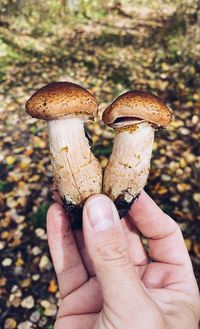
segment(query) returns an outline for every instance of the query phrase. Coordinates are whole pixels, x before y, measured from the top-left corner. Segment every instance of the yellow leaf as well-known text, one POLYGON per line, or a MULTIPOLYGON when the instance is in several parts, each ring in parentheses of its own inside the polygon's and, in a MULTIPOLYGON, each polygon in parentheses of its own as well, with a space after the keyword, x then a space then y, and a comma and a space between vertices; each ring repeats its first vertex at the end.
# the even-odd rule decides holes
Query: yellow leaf
POLYGON ((46 146, 46 142, 45 144, 44 140, 37 136, 34 136, 34 147, 39 148, 45 148, 46 146))
POLYGON ((185 240, 185 244, 188 251, 192 250, 191 249, 192 244, 190 239, 185 239, 184 242, 185 240))
POLYGON ((178 85, 179 88, 183 90, 185 89, 185 84, 181 82, 179 82, 178 85))
POLYGON ((18 184, 18 186, 20 189, 24 187, 26 184, 26 182, 22 181, 21 180, 18 184))
POLYGON ((0 287, 5 286, 7 282, 7 278, 3 277, 0 277, 0 287))
POLYGON ((193 198, 200 206, 200 193, 194 193, 193 198))
POLYGON ((180 158, 179 163, 181 168, 185 168, 187 164, 185 160, 186 159, 180 158))
POLYGON ((23 153, 27 156, 28 156, 32 155, 33 151, 33 149, 29 147, 30 148, 26 148, 28 149, 23 153))
POLYGON ((7 156, 6 159, 6 163, 9 165, 13 165, 16 160, 13 156, 7 156))
POLYGON ((24 147, 19 147, 14 149, 14 153, 22 153, 22 152, 24 149, 24 147))
POLYGON ((23 279, 21 283, 21 287, 25 288, 29 286, 31 283, 31 279, 30 278, 26 278, 24 279, 23 279))
POLYGON ((193 99, 195 100, 199 100, 200 99, 200 95, 196 93, 196 94, 193 95, 193 99))
POLYGON ((107 165, 108 161, 109 160, 105 158, 100 161, 102 168, 105 168, 107 165))
POLYGON ((184 152, 184 154, 183 155, 187 163, 189 162, 190 163, 195 161, 196 159, 195 155, 192 155, 194 154, 184 152))
POLYGON ((161 65, 162 70, 165 71, 169 70, 169 67, 167 63, 163 62, 161 65))
POLYGON ((194 105, 192 101, 188 101, 186 104, 187 106, 192 107, 194 105))
POLYGON ((181 183, 177 184, 177 190, 180 192, 184 192, 190 189, 190 185, 185 183, 181 183))
POLYGON ((24 157, 20 163, 19 165, 21 169, 25 169, 28 168, 31 161, 32 160, 28 157, 24 157))
POLYGON ((171 124, 171 127, 176 128, 183 126, 183 122, 179 120, 173 120, 171 124))
POLYGON ((15 261, 16 266, 22 266, 24 263, 23 259, 20 257, 16 260, 16 263, 15 261))
POLYGON ((99 140, 99 136, 94 135, 92 139, 93 139, 93 143, 95 143, 99 140))
POLYGON ((10 235, 8 231, 4 231, 3 233, 2 231, 1 238, 3 239, 7 239, 10 235))
POLYGON ((21 173, 17 173, 17 172, 12 171, 8 173, 8 181, 11 182, 17 182, 21 179, 22 175, 21 173))
POLYGON ((104 140, 103 143, 104 147, 105 146, 109 145, 109 141, 108 140, 104 140))
POLYGON ((38 175, 32 175, 34 176, 30 177, 29 182, 37 182, 40 178, 40 176, 38 175))
POLYGON ((154 151, 158 149, 158 144, 159 143, 155 142, 154 141, 153 148, 154 151))
POLYGON ((164 187, 162 187, 158 190, 158 194, 161 195, 166 194, 168 190, 164 187))
POLYGON ((55 293, 58 289, 58 288, 54 279, 53 278, 50 282, 48 289, 49 292, 55 293))

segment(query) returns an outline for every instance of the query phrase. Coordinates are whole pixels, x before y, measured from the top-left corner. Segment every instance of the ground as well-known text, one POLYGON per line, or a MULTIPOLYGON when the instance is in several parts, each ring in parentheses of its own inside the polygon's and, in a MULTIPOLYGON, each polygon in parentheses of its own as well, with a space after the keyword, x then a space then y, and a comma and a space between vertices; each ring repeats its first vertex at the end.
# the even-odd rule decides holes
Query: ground
POLYGON ((200 61, 198 56, 200 49, 200 36, 195 15, 188 4, 185 21, 173 5, 164 8, 158 13, 155 8, 146 6, 131 8, 127 5, 123 7, 115 6, 104 16, 94 19, 85 18, 56 25, 56 29, 47 34, 37 30, 25 31, 17 26, 17 21, 12 20, 10 27, 0 27, 2 34, 0 61, 1 69, 0 124, 0 214, 1 218, 0 265, 0 322, 3 328, 52 328, 59 302, 58 289, 47 244, 45 221, 46 210, 52 202, 51 186, 52 182, 51 167, 48 148, 48 138, 45 122, 33 119, 25 113, 25 102, 36 89, 51 81, 71 81, 81 84, 95 94, 100 103, 99 122, 88 123, 87 127, 93 139, 92 149, 104 168, 111 151, 114 133, 100 121, 102 110, 119 94, 130 89, 141 89, 153 92, 165 100, 173 111, 174 116, 173 121, 167 130, 161 130, 156 133, 150 176, 145 189, 162 208, 180 224, 193 264, 197 280, 199 281, 200 265, 200 217, 199 213, 200 195, 198 184, 200 174, 199 151, 199 118, 200 100, 199 87, 200 61))

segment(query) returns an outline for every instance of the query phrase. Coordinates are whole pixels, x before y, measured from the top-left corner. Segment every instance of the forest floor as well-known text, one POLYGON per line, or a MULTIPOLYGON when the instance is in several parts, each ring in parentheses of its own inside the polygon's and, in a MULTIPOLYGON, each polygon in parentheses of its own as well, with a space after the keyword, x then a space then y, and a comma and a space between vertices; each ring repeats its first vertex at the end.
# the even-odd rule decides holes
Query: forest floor
MULTIPOLYGON (((59 293, 47 244, 45 217, 47 209, 52 200, 51 186, 52 182, 51 168, 48 147, 48 138, 45 123, 31 118, 25 112, 25 102, 36 89, 52 81, 70 81, 82 84, 98 97, 100 105, 100 112, 119 94, 130 89, 141 89, 153 92, 165 100, 173 110, 174 118, 169 128, 157 132, 154 146, 151 170, 146 190, 163 209, 178 222, 182 230, 193 264, 197 280, 200 281, 200 216, 199 212, 200 196, 198 189, 198 182, 200 174, 200 164, 198 158, 200 136, 198 116, 200 108, 199 80, 200 66, 199 56, 200 46, 192 20, 185 30, 173 26, 173 10, 165 12, 158 16, 156 12, 150 10, 142 15, 136 10, 134 16, 115 10, 99 21, 89 21, 58 27, 48 35, 22 32, 15 24, 8 29, 0 28, 2 36, 0 64, 1 68, 0 127, 0 214, 2 218, 0 224, 0 328, 52 328, 59 302, 59 293)), ((104 168, 112 148, 113 131, 101 123, 96 122, 87 124, 94 143, 92 149, 104 168)))

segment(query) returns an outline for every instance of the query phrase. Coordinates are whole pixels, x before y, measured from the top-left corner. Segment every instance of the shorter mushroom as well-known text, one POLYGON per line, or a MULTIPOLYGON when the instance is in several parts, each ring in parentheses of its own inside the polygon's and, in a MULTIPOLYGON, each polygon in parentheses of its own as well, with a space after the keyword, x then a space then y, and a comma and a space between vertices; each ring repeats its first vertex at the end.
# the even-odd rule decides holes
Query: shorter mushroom
POLYGON ((109 106, 105 110, 103 114, 103 122, 115 129, 115 136, 113 150, 104 173, 103 186, 103 192, 113 200, 118 210, 120 217, 124 217, 127 213, 131 205, 138 196, 145 185, 148 177, 154 138, 154 132, 156 128, 164 128, 170 123, 172 116, 171 110, 156 96, 147 92, 134 90, 125 93, 120 96, 109 106))
POLYGON ((96 98, 85 89, 75 84, 67 82, 59 82, 49 84, 38 90, 26 103, 26 110, 32 117, 47 120, 48 131, 49 135, 49 143, 54 180, 62 199, 65 207, 72 219, 72 226, 81 227, 82 208, 85 201, 91 194, 101 193, 102 185, 102 170, 98 161, 91 152, 89 142, 85 135, 84 126, 84 122, 89 119, 94 119, 98 108, 98 104, 96 98))

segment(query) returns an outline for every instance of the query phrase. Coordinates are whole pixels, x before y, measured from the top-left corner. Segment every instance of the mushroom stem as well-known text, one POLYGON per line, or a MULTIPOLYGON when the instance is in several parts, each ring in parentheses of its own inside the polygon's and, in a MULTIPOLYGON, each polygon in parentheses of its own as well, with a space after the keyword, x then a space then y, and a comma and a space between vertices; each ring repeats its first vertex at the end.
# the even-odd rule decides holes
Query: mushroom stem
POLYGON ((90 149, 89 143, 85 135, 84 128, 84 119, 77 117, 66 117, 62 118, 56 119, 47 122, 49 134, 49 140, 54 180, 66 207, 67 211, 75 212, 77 216, 77 211, 73 211, 77 207, 81 207, 86 199, 91 195, 97 193, 101 193, 102 179, 102 170, 99 163, 92 153, 90 149))
POLYGON ((120 217, 122 217, 126 215, 131 205, 140 193, 146 183, 148 176, 150 165, 151 156, 154 138, 154 129, 150 123, 146 122, 142 122, 129 126, 115 126, 116 132, 112 153, 104 173, 103 191, 114 201, 118 210, 120 217))

